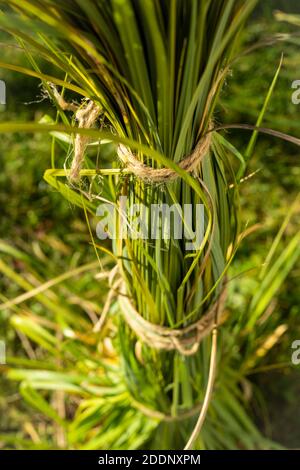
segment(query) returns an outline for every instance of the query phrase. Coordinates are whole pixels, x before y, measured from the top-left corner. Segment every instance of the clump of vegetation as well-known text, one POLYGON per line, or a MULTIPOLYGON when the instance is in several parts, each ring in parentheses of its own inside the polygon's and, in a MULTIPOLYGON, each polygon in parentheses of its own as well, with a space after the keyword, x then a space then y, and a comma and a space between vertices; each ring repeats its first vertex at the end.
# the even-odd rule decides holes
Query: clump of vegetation
MULTIPOLYGON (((187 249, 191 237, 164 239, 165 228, 161 219, 156 239, 129 238, 101 244, 91 237, 98 260, 52 279, 50 286, 32 273, 32 260, 25 256, 25 269, 29 269, 31 282, 24 280, 5 263, 0 265, 1 271, 29 294, 11 301, 3 300, 2 309, 14 308, 24 301, 33 303, 38 325, 24 312, 17 312, 12 321, 15 328, 56 358, 57 373, 51 364, 45 365, 43 355, 33 364, 20 360, 32 370, 12 368, 17 361, 11 357, 8 377, 20 381, 23 397, 57 424, 56 434, 51 430, 45 434, 53 441, 48 446, 87 448, 137 448, 145 445, 166 448, 183 447, 194 429, 189 446, 212 448, 250 448, 272 445, 263 439, 245 412, 240 383, 265 350, 285 332, 285 325, 280 325, 270 335, 262 319, 274 295, 299 256, 299 235, 294 236, 278 257, 283 233, 293 213, 291 209, 266 260, 268 266, 276 259, 271 269, 262 268, 258 285, 248 287, 253 298, 248 306, 242 302, 243 316, 238 315, 240 308, 230 301, 239 281, 228 281, 226 275, 240 242, 252 230, 241 226, 239 189, 247 164, 241 153, 214 128, 214 111, 229 67, 236 51, 240 31, 257 1, 192 2, 172 2, 133 1, 85 2, 54 2, 48 6, 38 2, 9 2, 13 10, 1 17, 1 23, 23 46, 33 70, 14 66, 10 68, 41 78, 46 91, 57 107, 57 119, 45 116, 41 124, 2 124, 1 130, 49 131, 52 136, 52 168, 46 172, 45 179, 71 203, 83 208, 91 236, 98 202, 109 201, 120 214, 119 198, 126 195, 130 205, 143 203, 147 209, 153 204, 175 205, 187 233, 195 231, 198 221, 194 212, 191 221, 186 220, 178 209, 190 204, 193 208, 204 205, 204 236, 199 246, 187 249), (208 312, 213 312, 202 336, 189 331, 184 340, 174 341, 174 333, 200 322, 208 312), (90 273, 100 265, 99 277, 111 281, 106 301, 96 303, 98 285, 90 273), (58 77, 42 72, 36 60, 36 52, 58 69, 58 77), (61 168, 65 159, 60 149, 70 152, 72 161, 71 170, 61 168), (73 287, 60 283, 87 270, 73 287), (222 343, 217 355, 217 322, 225 322, 220 328, 222 343), (79 124, 75 141, 67 135, 74 132, 74 112, 79 124), (230 311, 224 308, 225 285, 228 292, 230 311), (39 305, 46 309, 52 320, 44 320, 39 305), (128 321, 128 314, 137 324, 139 315, 145 321, 137 326, 128 321), (254 341, 259 329, 262 341, 258 349, 254 341), (73 423, 68 421, 68 412, 72 417, 74 406, 77 410, 73 423), (51 289, 61 284, 61 298, 51 289), (119 268, 114 279, 110 271, 115 264, 119 268), (192 154, 193 165, 186 166, 186 158, 192 154), (167 347, 159 344, 167 335, 169 339, 167 347), (214 392, 213 388, 217 361, 219 365, 214 392), (59 303, 68 296, 71 306, 59 303), (70 177, 66 185, 60 177, 70 177), (45 397, 52 396, 53 407, 45 397), (81 396, 80 404, 74 397, 81 396), (209 411, 203 428, 209 402, 209 411), (100 129, 90 129, 97 124, 100 129)), ((17 259, 25 255, 3 244, 3 251, 17 259)), ((134 227, 135 219, 125 207, 129 228, 134 227)), ((261 118, 278 77, 277 73, 267 96, 261 118)), ((249 159, 256 139, 255 133, 246 152, 249 159)), ((144 219, 150 226, 149 211, 144 219)), ((40 447, 47 444, 35 439, 40 447)))

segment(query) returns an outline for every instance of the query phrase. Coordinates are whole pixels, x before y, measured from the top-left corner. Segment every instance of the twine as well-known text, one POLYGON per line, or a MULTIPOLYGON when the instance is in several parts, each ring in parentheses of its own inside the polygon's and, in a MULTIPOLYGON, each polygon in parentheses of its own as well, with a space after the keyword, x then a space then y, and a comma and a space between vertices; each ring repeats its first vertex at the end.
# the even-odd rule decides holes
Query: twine
MULTIPOLYGON (((160 183, 174 180, 179 177, 179 174, 174 170, 170 168, 159 168, 159 169, 148 166, 136 158, 131 151, 131 150, 122 144, 119 144, 117 152, 119 160, 123 163, 127 171, 132 173, 139 178, 145 181, 153 183, 160 183)), ((212 133, 208 131, 199 141, 192 152, 182 160, 178 164, 180 168, 190 173, 194 172, 203 158, 208 153, 211 143, 212 133)))
MULTIPOLYGON (((147 321, 138 313, 128 297, 121 293, 118 297, 122 312, 127 323, 140 339, 149 346, 156 349, 169 351, 174 350, 185 356, 190 356, 196 353, 203 338, 212 333, 212 340, 209 376, 203 403, 196 405, 192 408, 175 416, 170 415, 151 409, 132 398, 133 405, 148 417, 169 422, 180 421, 191 417, 201 410, 195 427, 185 449, 191 448, 204 422, 213 388, 216 369, 217 331, 219 312, 223 312, 226 299, 226 289, 224 288, 220 295, 205 314, 198 320, 189 326, 179 329, 164 327, 147 321)), ((153 168, 146 165, 135 157, 130 149, 119 143, 117 153, 119 158, 127 170, 142 180, 154 183, 173 181, 180 176, 175 170, 168 168, 153 168)), ((78 108, 72 103, 67 103, 57 91, 55 86, 51 84, 55 98, 62 109, 74 112, 79 128, 91 128, 95 123, 100 113, 100 107, 90 99, 83 107, 78 108)), ((210 150, 212 134, 212 125, 209 125, 209 131, 199 141, 193 151, 179 162, 179 167, 190 173, 194 172, 204 157, 210 150)), ((75 139, 74 154, 70 171, 70 181, 77 181, 80 177, 80 172, 84 159, 84 154, 90 137, 77 134, 75 139)), ((120 279, 113 286, 113 280, 118 268, 114 268, 111 273, 110 280, 110 294, 102 316, 95 328, 97 332, 103 325, 113 297, 116 293, 115 289, 119 285, 120 279)))
MULTIPOLYGON (((90 137, 84 135, 76 134, 75 142, 74 147, 74 155, 71 166, 70 171, 70 180, 75 182, 79 180, 79 175, 84 159, 84 154, 90 137)), ((76 119, 78 122, 78 127, 88 129, 92 127, 95 123, 100 113, 100 107, 92 101, 90 101, 83 107, 78 109, 75 114, 76 119)))
MULTIPOLYGON (((67 102, 59 92, 54 84, 49 82, 48 84, 51 89, 55 100, 60 108, 65 111, 71 111, 75 114, 75 118, 78 122, 78 127, 88 129, 93 127, 101 111, 101 109, 94 101, 90 100, 85 101, 80 107, 74 103, 67 102)), ((73 182, 77 182, 80 177, 80 172, 84 159, 85 150, 90 138, 79 134, 76 134, 74 146, 74 156, 71 165, 69 179, 73 182)))
POLYGON ((143 318, 137 311, 128 297, 123 294, 118 297, 120 307, 125 321, 141 340, 142 342, 155 349, 170 351, 175 350, 185 356, 190 356, 195 354, 198 350, 200 342, 211 333, 214 328, 218 325, 220 311, 223 312, 226 298, 226 289, 224 288, 220 295, 205 314, 198 320, 190 325, 179 329, 175 329, 158 325, 150 322, 143 318))

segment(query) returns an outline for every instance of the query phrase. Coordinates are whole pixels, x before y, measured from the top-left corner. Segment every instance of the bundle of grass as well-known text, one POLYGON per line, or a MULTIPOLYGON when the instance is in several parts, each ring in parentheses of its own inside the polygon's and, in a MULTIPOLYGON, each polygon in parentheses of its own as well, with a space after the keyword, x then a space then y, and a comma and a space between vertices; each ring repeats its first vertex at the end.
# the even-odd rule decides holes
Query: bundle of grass
MULTIPOLYGON (((119 270, 111 281, 111 290, 118 295, 121 314, 119 321, 119 342, 124 374, 133 405, 152 419, 166 423, 170 439, 169 446, 183 446, 199 418, 187 447, 193 446, 204 419, 212 392, 217 360, 217 326, 225 320, 226 273, 237 247, 240 232, 239 221, 238 186, 244 169, 235 164, 233 147, 214 128, 214 110, 236 46, 239 33, 257 0, 170 0, 114 0, 49 2, 22 0, 8 0, 12 11, 0 17, 1 24, 24 45, 35 71, 19 70, 42 79, 47 90, 58 106, 58 113, 64 124, 68 124, 67 112, 75 110, 49 82, 78 94, 85 99, 75 113, 79 126, 71 170, 48 173, 47 179, 69 199, 93 214, 94 208, 83 185, 81 177, 103 174, 103 180, 93 182, 94 197, 111 202, 118 210, 114 225, 117 235, 112 251, 119 270), (87 137, 100 139, 100 159, 108 140, 116 143, 114 168, 104 170, 85 155, 89 141, 87 137), (42 73, 32 55, 34 50, 65 73, 65 78, 55 78, 42 73), (73 188, 67 188, 54 178, 60 174, 68 175, 73 188), (169 229, 172 217, 180 231, 169 229), (101 120, 101 130, 90 129, 101 120), (151 209, 155 204, 159 208, 154 217, 151 209), (138 214, 131 209, 137 205, 142 208, 138 214), (124 218, 127 234, 124 238, 124 218)), ((50 126, 46 130, 63 130, 62 126, 50 126)))

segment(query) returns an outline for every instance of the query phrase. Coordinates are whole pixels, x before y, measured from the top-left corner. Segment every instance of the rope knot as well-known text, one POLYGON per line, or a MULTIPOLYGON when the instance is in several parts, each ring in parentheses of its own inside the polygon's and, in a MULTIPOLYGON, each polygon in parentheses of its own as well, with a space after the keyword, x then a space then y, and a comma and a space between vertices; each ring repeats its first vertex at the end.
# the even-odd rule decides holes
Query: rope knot
MULTIPOLYGON (((153 168, 140 161, 127 147, 122 144, 119 144, 117 152, 119 160, 122 162, 126 169, 140 179, 152 183, 160 183, 172 181, 179 177, 178 173, 174 170, 169 168, 153 168)), ((193 151, 179 162, 179 167, 187 172, 192 173, 198 168, 201 161, 209 151, 211 144, 212 133, 208 132, 200 139, 193 151)))

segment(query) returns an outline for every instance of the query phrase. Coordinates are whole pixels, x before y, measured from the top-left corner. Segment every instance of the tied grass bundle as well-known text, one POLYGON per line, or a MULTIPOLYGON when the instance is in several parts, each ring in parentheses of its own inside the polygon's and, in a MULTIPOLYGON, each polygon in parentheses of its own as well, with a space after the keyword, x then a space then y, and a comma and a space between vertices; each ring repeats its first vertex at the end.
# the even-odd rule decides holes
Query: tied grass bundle
MULTIPOLYGON (((214 111, 241 28, 256 4, 256 0, 241 1, 225 0, 114 0, 49 2, 8 0, 13 13, 1 16, 1 24, 25 45, 35 71, 30 73, 44 81, 49 93, 53 97, 49 81, 92 101, 101 109, 101 131, 80 129, 82 135, 110 139, 131 148, 135 158, 150 168, 169 168, 178 174, 178 178, 162 183, 144 180, 133 174, 108 172, 101 185, 94 183, 93 189, 117 205, 120 196, 127 196, 129 207, 141 203, 148 209, 154 204, 180 207, 190 204, 194 211, 191 221, 181 220, 194 233, 199 222, 196 211, 197 204, 204 207, 204 235, 200 245, 193 250, 187 250, 188 237, 179 240, 172 234, 170 239, 164 239, 164 219, 160 218, 159 233, 155 239, 130 238, 114 240, 113 249, 125 287, 121 294, 129 297, 132 308, 143 318, 152 324, 175 329, 187 327, 202 318, 223 292, 225 274, 237 246, 239 231, 238 183, 243 171, 232 163, 233 148, 218 132, 212 132, 214 111), (210 132, 211 136, 209 149, 201 157, 193 173, 184 170, 179 165, 210 132), (67 78, 56 78, 42 73, 31 55, 33 49, 63 72, 67 78)), ((206 337, 198 344, 196 354, 186 355, 175 349, 170 351, 144 344, 120 314, 119 327, 119 341, 126 382, 135 406, 161 420, 171 421, 174 430, 182 414, 186 419, 180 421, 177 445, 182 445, 194 423, 190 416, 198 411, 204 397, 210 362, 210 338, 206 337)), ((128 226, 136 228, 136 220, 128 210, 128 226)), ((70 193, 62 185, 52 181, 68 198, 70 193)), ((151 224, 150 211, 143 215, 149 229, 151 224)), ((69 121, 60 107, 59 114, 65 125, 69 121)), ((88 200, 84 207, 93 213, 94 207, 88 200)), ((87 168, 93 168, 93 162, 86 157, 87 168)), ((114 167, 120 168, 120 160, 116 157, 114 167)), ((82 204, 82 195, 75 201, 82 204)))

